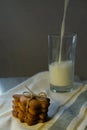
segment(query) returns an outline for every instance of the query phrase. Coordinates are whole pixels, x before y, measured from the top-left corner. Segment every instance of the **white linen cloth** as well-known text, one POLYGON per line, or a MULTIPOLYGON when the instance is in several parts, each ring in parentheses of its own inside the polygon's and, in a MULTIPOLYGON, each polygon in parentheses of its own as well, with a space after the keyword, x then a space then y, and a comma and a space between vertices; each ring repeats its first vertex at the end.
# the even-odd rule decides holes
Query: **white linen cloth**
POLYGON ((0 130, 54 130, 86 130, 87 120, 87 85, 84 85, 84 86, 78 83, 75 83, 76 90, 75 88, 72 92, 60 93, 54 93, 50 91, 49 80, 49 76, 47 71, 45 72, 41 72, 33 76, 22 83, 16 86, 15 88, 11 89, 0 96, 0 130), (48 97, 50 97, 51 101, 51 103, 49 109, 48 114, 51 119, 48 121, 44 123, 40 123, 32 126, 28 126, 26 123, 22 123, 17 119, 13 117, 11 112, 12 110, 12 100, 13 100, 12 96, 15 94, 19 94, 26 90, 25 85, 29 87, 33 92, 37 94, 43 91, 47 93, 48 97))

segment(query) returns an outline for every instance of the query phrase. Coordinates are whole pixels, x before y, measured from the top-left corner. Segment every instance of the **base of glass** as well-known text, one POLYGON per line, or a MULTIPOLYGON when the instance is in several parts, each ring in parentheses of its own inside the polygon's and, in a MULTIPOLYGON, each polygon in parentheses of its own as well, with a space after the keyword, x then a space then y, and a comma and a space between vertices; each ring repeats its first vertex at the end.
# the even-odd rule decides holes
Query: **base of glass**
POLYGON ((55 86, 51 84, 50 85, 50 89, 51 91, 56 93, 57 92, 69 92, 73 90, 73 85, 69 86, 55 86))

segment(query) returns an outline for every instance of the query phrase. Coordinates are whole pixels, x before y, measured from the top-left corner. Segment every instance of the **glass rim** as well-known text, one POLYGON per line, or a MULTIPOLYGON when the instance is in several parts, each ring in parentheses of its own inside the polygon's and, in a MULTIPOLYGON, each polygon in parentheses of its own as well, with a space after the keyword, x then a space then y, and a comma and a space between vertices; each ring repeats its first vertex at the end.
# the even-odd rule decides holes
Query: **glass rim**
MULTIPOLYGON (((72 36, 77 37, 77 33, 71 33, 73 32, 69 33, 64 33, 64 37, 74 37, 72 36)), ((61 34, 59 33, 55 33, 57 34, 48 34, 48 37, 61 37, 61 34)))

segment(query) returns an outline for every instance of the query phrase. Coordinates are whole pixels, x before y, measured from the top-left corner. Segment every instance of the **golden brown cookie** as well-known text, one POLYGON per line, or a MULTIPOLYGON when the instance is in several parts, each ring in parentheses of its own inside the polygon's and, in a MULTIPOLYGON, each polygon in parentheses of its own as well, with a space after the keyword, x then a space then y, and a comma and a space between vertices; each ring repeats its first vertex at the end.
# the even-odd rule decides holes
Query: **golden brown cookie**
POLYGON ((11 102, 13 103, 12 107, 13 109, 12 114, 13 116, 18 118, 21 122, 24 122, 28 124, 29 125, 33 125, 38 123, 40 122, 44 123, 43 122, 47 121, 48 115, 47 115, 49 104, 50 106, 50 99, 46 97, 41 97, 41 95, 31 95, 31 94, 26 96, 25 94, 20 94, 22 95, 18 94, 14 94, 16 95, 13 95, 14 100, 11 102))
POLYGON ((43 123, 47 121, 45 120, 40 119, 39 121, 38 119, 38 123, 43 123))
POLYGON ((19 106, 18 105, 19 102, 15 100, 12 100, 12 104, 15 106, 19 106))
POLYGON ((39 116, 40 115, 35 116, 37 115, 33 115, 29 113, 27 113, 27 118, 31 118, 33 120, 38 120, 39 116))
POLYGON ((20 110, 18 113, 18 117, 22 123, 23 121, 24 123, 25 113, 20 110))
POLYGON ((20 98, 20 102, 24 105, 26 105, 28 98, 26 96, 22 95, 20 98))
POLYGON ((38 115, 41 111, 41 109, 32 109, 30 106, 29 111, 29 113, 32 115, 38 115))
POLYGON ((21 94, 17 94, 13 95, 13 97, 16 101, 20 101, 21 94))
POLYGON ((41 106, 43 109, 48 108, 49 104, 48 100, 44 99, 45 100, 40 100, 41 106))
POLYGON ((32 109, 37 109, 41 108, 41 106, 40 102, 36 99, 32 99, 31 101, 30 99, 29 107, 32 109))
POLYGON ((18 117, 18 112, 13 110, 12 113, 12 114, 14 117, 18 117))
POLYGON ((42 120, 46 119, 48 115, 46 114, 48 113, 41 113, 39 116, 40 119, 42 120))
POLYGON ((25 111, 26 109, 26 105, 25 105, 20 102, 19 101, 18 106, 20 109, 20 110, 25 111))
POLYGON ((15 105, 12 106, 13 110, 18 112, 19 108, 18 106, 13 106, 15 105))
POLYGON ((48 107, 46 108, 42 108, 41 111, 43 113, 47 113, 48 111, 48 107))
POLYGON ((32 120, 29 118, 30 119, 26 119, 26 123, 31 126, 32 125, 39 123, 38 122, 38 120, 32 120))

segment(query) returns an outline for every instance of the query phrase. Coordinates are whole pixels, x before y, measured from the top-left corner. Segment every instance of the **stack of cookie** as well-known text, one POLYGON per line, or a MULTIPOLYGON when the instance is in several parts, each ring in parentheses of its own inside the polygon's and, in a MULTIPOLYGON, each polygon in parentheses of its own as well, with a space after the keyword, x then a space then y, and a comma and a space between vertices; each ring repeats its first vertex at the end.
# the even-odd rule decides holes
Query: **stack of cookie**
POLYGON ((13 102, 13 106, 11 107, 13 107, 13 111, 12 112, 13 116, 18 118, 21 122, 24 122, 28 124, 28 125, 32 125, 36 124, 40 122, 44 122, 47 121, 48 117, 48 113, 47 115, 49 104, 50 106, 50 99, 47 97, 43 97, 35 95, 32 96, 30 95, 27 96, 23 94, 18 95, 20 94, 16 94, 14 95, 13 96, 14 100, 11 102, 13 102))

